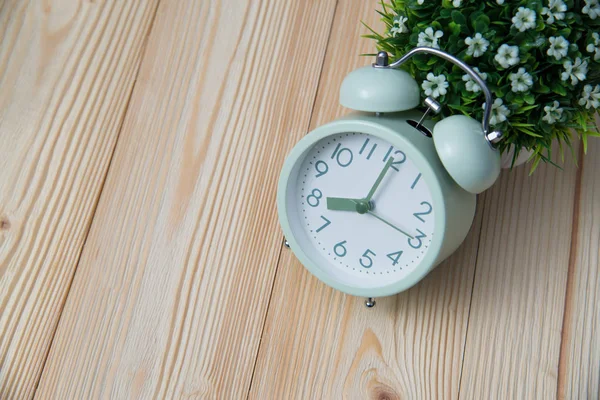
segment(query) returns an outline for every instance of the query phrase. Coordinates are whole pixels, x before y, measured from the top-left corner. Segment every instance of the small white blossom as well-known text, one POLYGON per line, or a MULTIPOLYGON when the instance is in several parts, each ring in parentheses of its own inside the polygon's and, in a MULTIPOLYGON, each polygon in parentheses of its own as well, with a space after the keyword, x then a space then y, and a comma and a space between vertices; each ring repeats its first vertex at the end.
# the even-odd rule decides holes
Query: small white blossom
POLYGON ((480 33, 476 33, 474 37, 467 37, 464 43, 468 45, 467 54, 474 57, 479 57, 483 55, 488 48, 490 42, 484 38, 480 33))
POLYGON ((443 37, 443 32, 440 30, 434 32, 432 27, 428 27, 424 32, 420 32, 418 36, 418 41, 417 46, 422 46, 434 48, 438 49, 440 48, 438 42, 439 38, 443 37))
POLYGON ((536 23, 536 15, 535 11, 528 8, 523 7, 519 7, 516 14, 512 19, 513 25, 516 28, 521 32, 522 32, 535 27, 536 23))
POLYGON ((504 0, 496 0, 497 4, 499 5, 503 5, 504 4, 504 0))
MULTIPOLYGON (((467 91, 473 92, 476 93, 480 91, 481 91, 481 87, 477 84, 469 74, 465 74, 462 76, 462 80, 466 82, 465 84, 467 91)), ((480 70, 476 67, 473 68, 481 78, 485 81, 487 78, 487 74, 479 71, 480 70)))
POLYGON ((461 6, 462 0, 453 0, 452 3, 455 8, 457 8, 461 6))
POLYGON ((520 60, 519 55, 519 50, 518 46, 510 46, 504 43, 498 50, 497 55, 496 53, 495 59, 503 68, 507 68, 513 65, 518 64, 520 60))
POLYGON ((527 72, 524 67, 520 67, 516 73, 509 74, 509 79, 511 82, 512 92, 524 92, 528 91, 533 84, 533 80, 531 75, 527 72))
POLYGON ((600 17, 600 4, 598 0, 586 0, 585 3, 586 4, 582 9, 582 13, 587 14, 591 20, 596 19, 599 15, 600 17))
POLYGON ((431 96, 435 98, 445 95, 447 93, 447 89, 449 85, 446 78, 443 74, 437 75, 437 76, 430 72, 427 76, 427 78, 422 84, 422 88, 424 91, 426 96, 431 96))
POLYGON ((543 15, 547 15, 546 23, 553 24, 557 20, 563 20, 565 17, 565 12, 567 9, 567 5, 561 0, 549 0, 548 7, 543 7, 541 13, 543 15))
POLYGON ((554 101, 551 105, 544 106, 545 116, 541 118, 549 124, 553 124, 558 121, 562 118, 563 109, 558 106, 560 105, 558 101, 554 101))
POLYGON ((405 24, 408 20, 408 18, 403 16, 398 15, 394 20, 394 22, 392 28, 390 29, 390 33, 395 37, 399 34, 408 32, 408 28, 405 24))
POLYGON ((585 85, 582 93, 582 97, 579 101, 579 105, 584 106, 588 109, 593 108, 600 108, 600 85, 596 85, 593 89, 592 85, 585 85))
POLYGON ((424 0, 417 0, 418 5, 422 5, 424 2, 424 0))
POLYGON ((600 61, 600 36, 597 32, 593 32, 592 37, 594 41, 594 42, 589 44, 586 48, 587 52, 594 53, 594 60, 596 61, 600 61))
POLYGON ((556 37, 550 37, 549 39, 550 45, 547 51, 547 55, 555 57, 558 60, 562 59, 562 58, 567 56, 569 46, 569 42, 562 36, 556 37))
POLYGON ((580 81, 586 80, 587 69, 588 65, 587 61, 583 61, 581 58, 577 57, 574 63, 567 59, 563 64, 565 71, 561 74, 561 78, 564 82, 570 78, 573 85, 575 85, 580 81))
MULTIPOLYGON (((507 118, 510 113, 507 107, 503 105, 503 100, 497 97, 492 105, 490 120, 490 124, 495 125, 499 124, 507 120, 507 118)), ((486 103, 482 103, 482 109, 485 109, 486 103)))

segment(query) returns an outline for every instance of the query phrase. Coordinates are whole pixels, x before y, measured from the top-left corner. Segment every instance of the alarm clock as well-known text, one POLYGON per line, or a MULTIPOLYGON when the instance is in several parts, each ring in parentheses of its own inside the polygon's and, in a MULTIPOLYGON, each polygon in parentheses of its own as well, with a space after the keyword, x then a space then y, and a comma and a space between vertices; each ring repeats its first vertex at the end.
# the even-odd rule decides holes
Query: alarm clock
POLYGON ((413 286, 459 247, 464 240, 473 222, 476 205, 476 195, 490 187, 499 176, 501 163, 499 151, 494 147, 502 137, 501 132, 489 130, 489 122, 493 101, 490 91, 479 75, 464 62, 441 50, 418 46, 390 65, 387 53, 380 51, 374 64, 351 72, 343 81, 340 91, 340 103, 355 112, 315 129, 300 140, 287 156, 280 175, 277 198, 279 220, 288 246, 301 263, 315 276, 329 286, 348 294, 367 298, 365 303, 369 308, 375 305, 375 298, 397 294, 413 286), (454 115, 435 122, 426 117, 431 113, 438 113, 442 107, 435 99, 426 98, 424 114, 418 110, 421 96, 418 84, 407 72, 397 68, 417 53, 426 53, 450 61, 470 75, 481 88, 485 98, 483 121, 479 122, 465 115, 454 115))

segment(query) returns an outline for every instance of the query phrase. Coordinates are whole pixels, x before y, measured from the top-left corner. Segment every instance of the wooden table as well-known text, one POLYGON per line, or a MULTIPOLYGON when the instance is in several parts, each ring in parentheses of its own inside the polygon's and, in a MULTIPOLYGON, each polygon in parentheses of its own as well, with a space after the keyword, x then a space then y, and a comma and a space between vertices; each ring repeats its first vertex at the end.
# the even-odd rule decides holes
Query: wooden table
POLYGON ((475 224, 461 249, 419 285, 400 295, 379 300, 375 309, 365 309, 363 301, 331 290, 312 277, 283 246, 275 208, 275 187, 285 154, 308 130, 347 112, 338 105, 338 87, 347 72, 372 60, 357 55, 373 51, 373 43, 359 36, 367 32, 358 21, 377 25, 376 2, 361 0, 280 1, 276 0, 31 2, 3 0, 0 6, 0 399, 170 398, 261 399, 434 399, 597 398, 600 388, 600 252, 600 141, 590 141, 587 156, 577 169, 569 158, 563 171, 544 165, 530 178, 526 167, 505 173, 493 188, 480 196, 475 224))

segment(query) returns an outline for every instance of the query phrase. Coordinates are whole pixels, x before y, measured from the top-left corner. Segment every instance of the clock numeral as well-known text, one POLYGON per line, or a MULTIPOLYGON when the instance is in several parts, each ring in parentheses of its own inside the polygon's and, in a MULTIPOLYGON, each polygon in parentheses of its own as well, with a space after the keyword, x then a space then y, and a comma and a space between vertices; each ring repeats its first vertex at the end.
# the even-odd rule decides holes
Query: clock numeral
MULTIPOLYGON (((393 162, 391 167, 397 171, 399 171, 399 170, 398 166, 406 161, 406 157, 405 153, 400 150, 396 150, 394 153, 395 157, 394 158, 396 161, 393 162)), ((383 159, 383 162, 386 162, 389 157, 394 149, 393 146, 390 146, 383 159)))
MULTIPOLYGON (((370 140, 371 139, 367 138, 364 143, 359 152, 359 154, 363 154, 370 140)), ((367 156, 366 159, 369 160, 374 152, 377 146, 376 142, 372 147, 367 156)))
POLYGON ((406 161, 406 157, 405 153, 399 150, 398 150, 394 152, 395 156, 394 159, 399 161, 394 161, 392 164, 391 168, 392 168, 397 171, 399 171, 399 166, 406 161), (402 158, 401 157, 400 161, 398 156, 399 154, 402 158))
POLYGON ((424 201, 419 204, 421 205, 425 205, 427 209, 426 211, 422 212, 417 212, 413 214, 414 216, 422 222, 425 222, 425 218, 424 220, 421 216, 431 214, 431 213, 433 209, 430 203, 424 201))
POLYGON ((320 177, 324 175, 328 172, 328 166, 326 162, 320 160, 315 163, 315 168, 317 172, 316 178, 320 177))
POLYGON ((344 245, 348 242, 344 240, 344 241, 337 243, 334 247, 334 253, 339 257, 345 257, 347 253, 347 250, 344 245))
POLYGON ((326 218, 323 216, 321 216, 321 220, 322 218, 325 222, 326 223, 316 230, 317 234, 318 233, 331 224, 331 221, 326 218))
POLYGON ((320 203, 320 200, 323 196, 322 192, 318 189, 313 189, 311 193, 311 195, 307 196, 306 200, 309 206, 313 207, 317 207, 320 203))
POLYGON ((422 239, 426 237, 426 234, 421 231, 422 230, 417 229, 417 232, 419 232, 419 235, 417 235, 413 238, 415 239, 408 238, 408 243, 412 248, 417 249, 421 247, 422 245, 422 239), (417 242, 416 244, 413 244, 413 240, 417 242))
POLYGON ((395 252, 387 254, 387 257, 391 259, 392 261, 392 265, 394 266, 398 264, 399 262, 399 260, 403 253, 403 251, 398 251, 396 252, 395 252))
POLYGON ((368 255, 371 254, 374 256, 377 256, 374 252, 369 249, 367 249, 363 254, 359 261, 362 267, 367 268, 371 268, 373 264, 373 259, 368 255), (362 260, 366 258, 367 262, 362 260))
POLYGON ((420 173, 419 173, 411 186, 411 190, 414 189, 416 185, 420 179, 422 174, 420 173))
POLYGON ((352 163, 353 159, 353 155, 352 151, 348 148, 341 148, 341 143, 338 143, 331 157, 332 159, 336 159, 337 163, 342 167, 348 167, 352 163))

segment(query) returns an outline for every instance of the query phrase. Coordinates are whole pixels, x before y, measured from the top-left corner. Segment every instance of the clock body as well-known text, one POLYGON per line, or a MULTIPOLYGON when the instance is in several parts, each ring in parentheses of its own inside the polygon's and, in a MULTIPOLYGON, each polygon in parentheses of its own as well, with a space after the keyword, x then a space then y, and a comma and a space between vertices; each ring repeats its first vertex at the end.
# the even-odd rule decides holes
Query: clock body
MULTIPOLYGON (((411 110, 387 114, 354 113, 317 128, 300 140, 287 157, 280 176, 277 197, 278 212, 281 227, 293 253, 312 274, 333 288, 352 295, 367 297, 381 297, 395 294, 410 288, 447 257, 463 242, 472 224, 477 197, 458 186, 445 169, 437 155, 432 139, 414 127, 421 114, 411 110), (358 200, 367 198, 373 192, 367 208, 361 210, 358 200)), ((433 121, 425 121, 424 126, 433 130, 433 121)))

